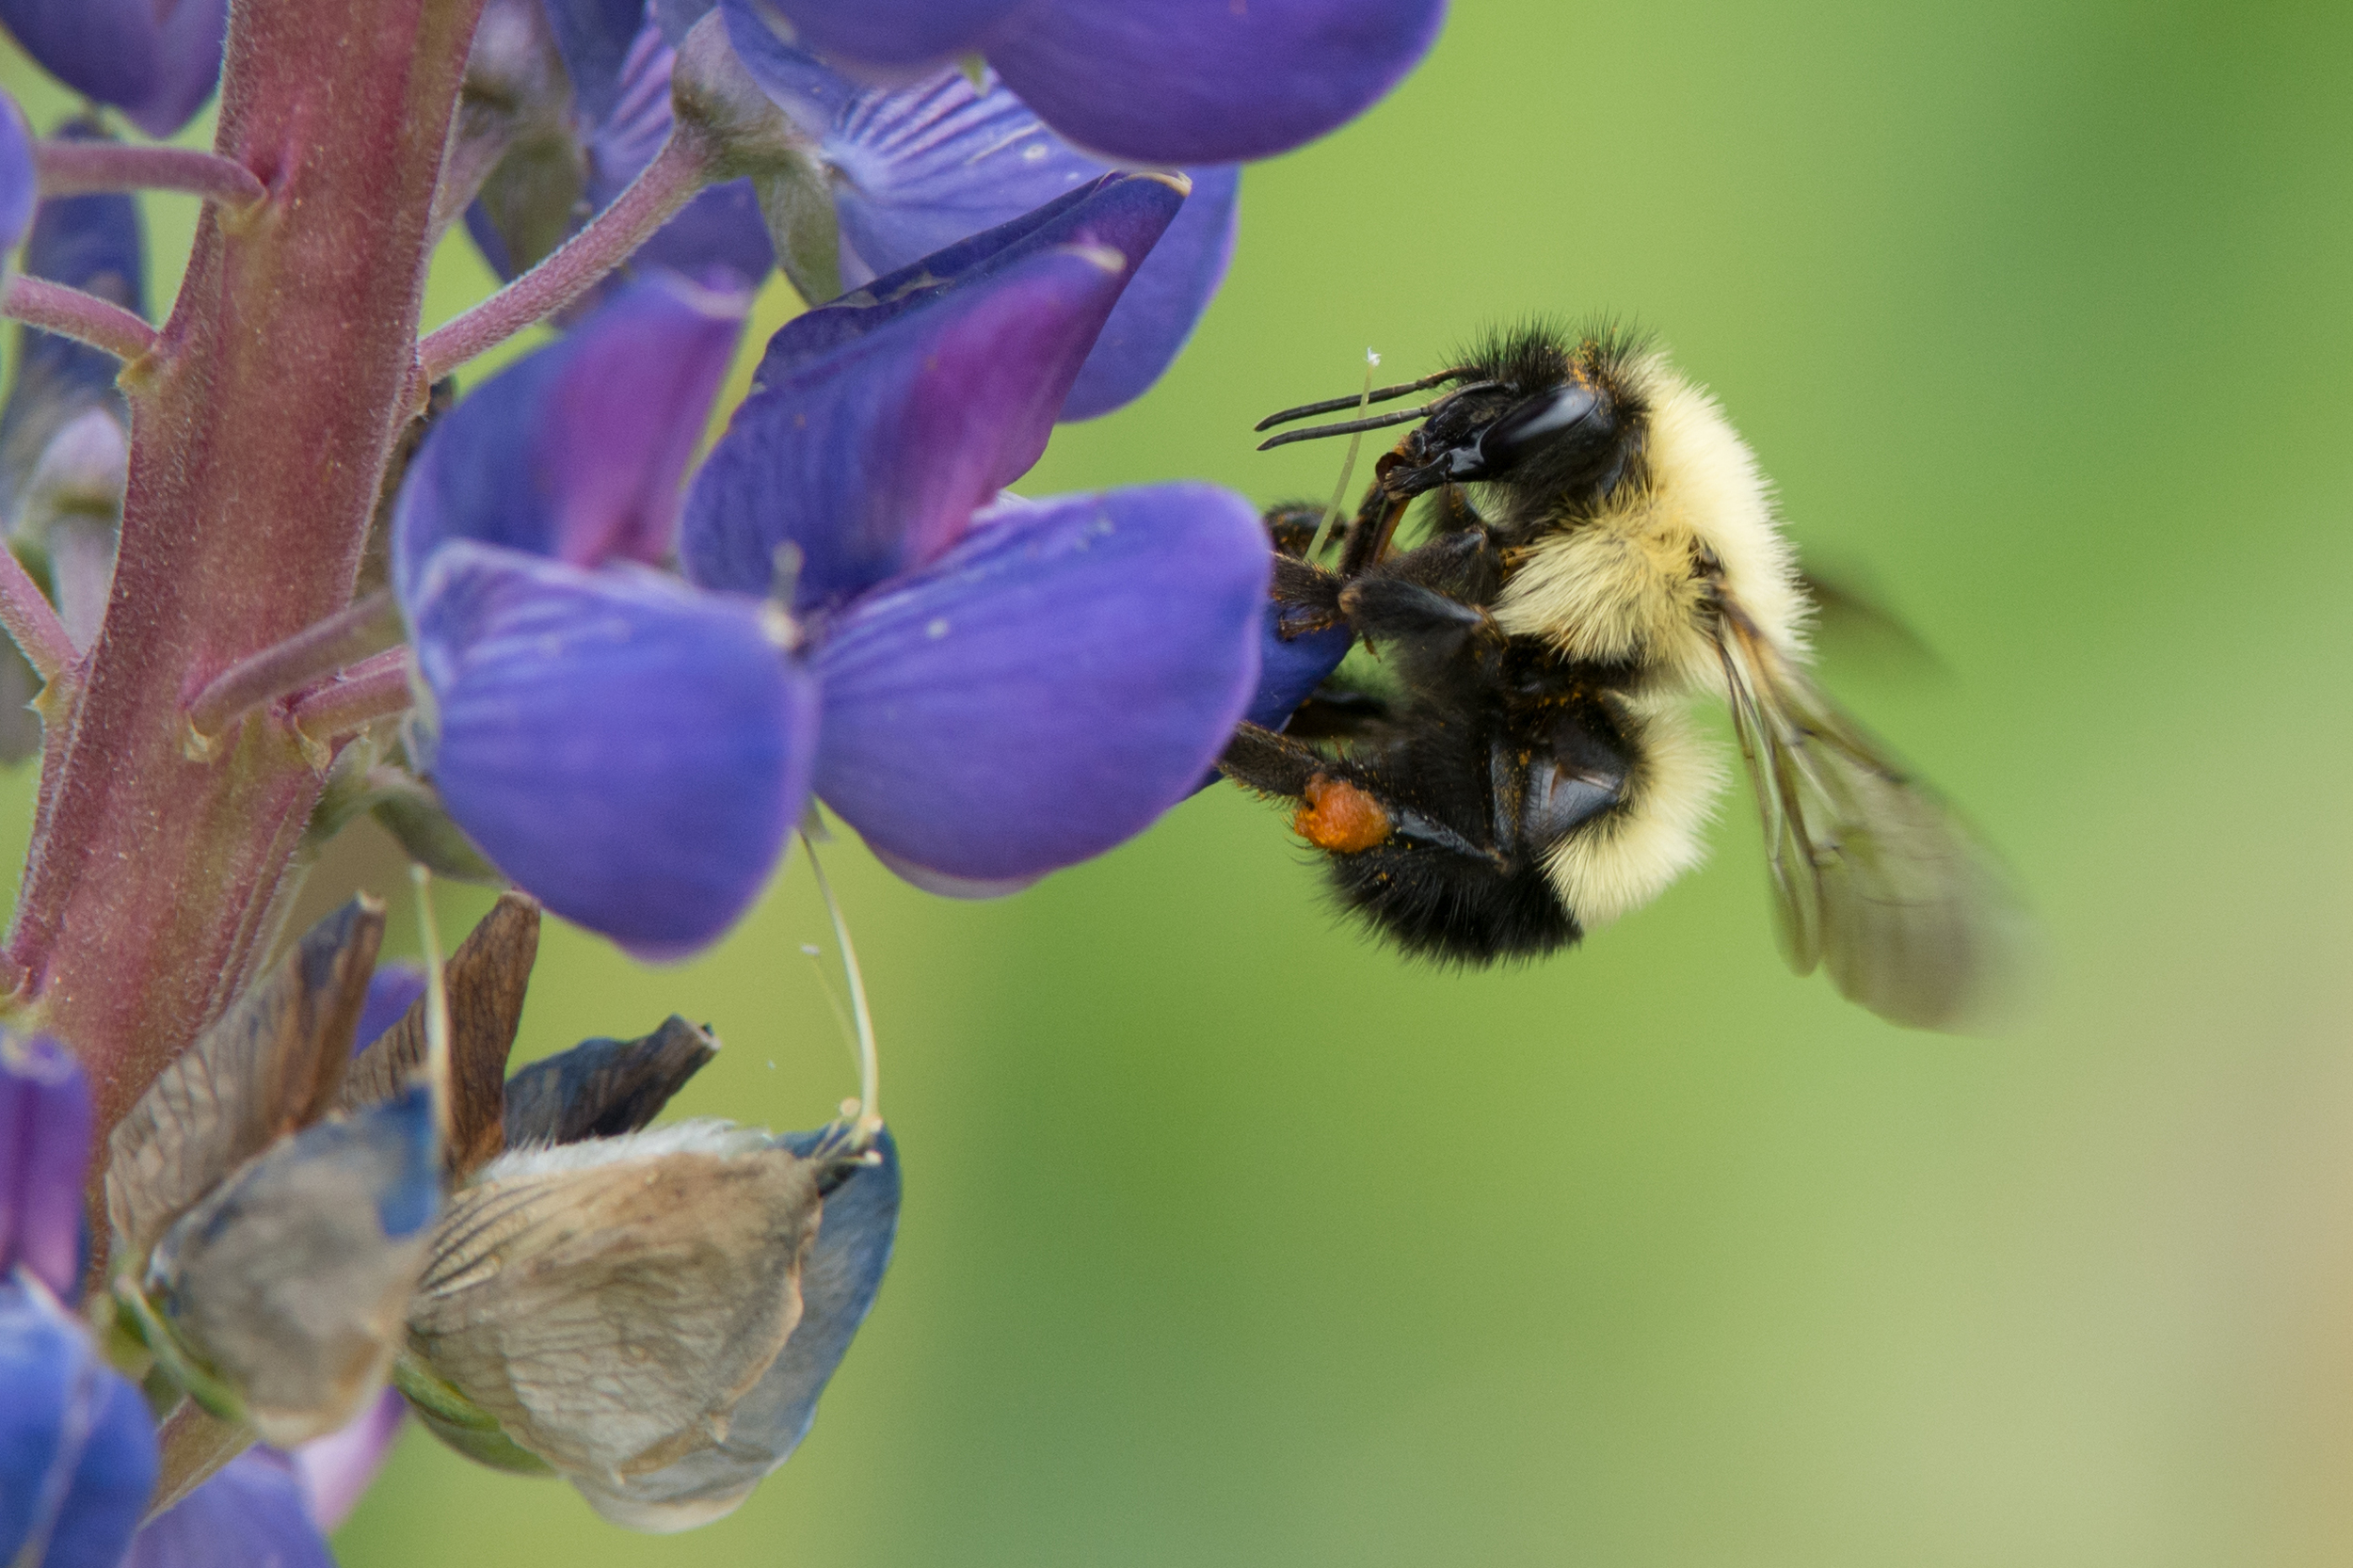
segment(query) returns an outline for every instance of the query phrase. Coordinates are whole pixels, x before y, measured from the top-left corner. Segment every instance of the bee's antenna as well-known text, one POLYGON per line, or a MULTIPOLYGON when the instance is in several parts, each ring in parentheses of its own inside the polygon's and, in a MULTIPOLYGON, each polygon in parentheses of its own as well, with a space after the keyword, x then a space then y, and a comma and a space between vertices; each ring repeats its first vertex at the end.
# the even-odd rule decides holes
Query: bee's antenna
POLYGON ((1297 419, 1385 401, 1436 386, 1469 373, 1471 366, 1459 366, 1407 382, 1373 390, 1359 394, 1321 401, 1300 406, 1268 416, 1254 426, 1254 432, 1263 432, 1275 425, 1297 419))
POLYGON ((1257 450, 1263 452, 1283 445, 1304 440, 1353 433, 1408 423, 1426 417, 1439 405, 1434 402, 1409 409, 1325 425, 1308 427, 1274 436, 1260 443, 1257 450))

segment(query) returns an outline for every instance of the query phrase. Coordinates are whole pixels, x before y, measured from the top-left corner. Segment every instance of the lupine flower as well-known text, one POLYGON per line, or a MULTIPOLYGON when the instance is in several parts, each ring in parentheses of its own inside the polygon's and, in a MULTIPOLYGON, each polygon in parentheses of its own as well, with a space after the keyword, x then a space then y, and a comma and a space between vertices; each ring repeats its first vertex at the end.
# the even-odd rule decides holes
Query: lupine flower
MULTIPOLYGON (((1236 496, 1188 484, 1035 503, 992 501, 1031 465, 1129 268, 1167 223, 1179 193, 1160 177, 1113 176, 791 323, 772 341, 755 390, 693 483, 679 546, 691 584, 646 570, 672 541, 668 487, 685 440, 648 432, 643 379, 703 356, 696 306, 678 285, 649 282, 460 404, 420 452, 395 518, 394 566, 432 705, 417 747, 451 812, 496 863, 554 910, 650 955, 683 952, 719 935, 763 885, 812 787, 895 869, 928 887, 998 892, 1113 847, 1177 801, 1219 750, 1253 688, 1269 552, 1254 513, 1236 496), (616 359, 607 343, 652 344, 664 319, 677 347, 616 359), (607 468, 560 458, 597 452, 607 468)), ((695 430, 702 404, 671 399, 665 430, 695 430)))
POLYGON ((38 178, 32 155, 30 132, 22 111, 8 95, 0 92, 0 255, 12 252, 32 220, 38 198, 38 178))
MULTIPOLYGON (((472 72, 495 74, 511 103, 519 91, 534 118, 560 122, 569 145, 564 156, 534 139, 509 149, 487 174, 490 184, 467 210, 468 232, 496 273, 510 279, 539 262, 589 215, 608 205, 650 161, 672 126, 670 86, 675 51, 640 0, 493 0, 477 39, 472 72), (541 47, 553 49, 560 79, 550 80, 537 65, 541 47)), ((775 265, 775 253, 748 178, 705 189, 640 248, 632 266, 666 266, 702 278, 723 268, 744 288, 759 284, 775 265)))
POLYGON ((185 125, 212 95, 220 74, 229 0, 0 0, 0 22, 41 68, 87 98, 120 108, 149 136, 167 138, 185 125))
POLYGON ((0 1560, 71 1568, 112 1568, 129 1544, 158 1471, 152 1425, 137 1388, 104 1364, 83 1323, 66 1308, 79 1296, 83 1182, 91 1133, 88 1085, 71 1057, 51 1039, 0 1037, 0 1560))
POLYGON ((1073 143, 1112 158, 1176 165, 1229 163, 1274 155, 1327 133, 1353 118, 1393 87, 1435 40, 1445 0, 722 0, 729 9, 790 33, 800 45, 882 79, 978 54, 1048 124, 1073 143))
MULTIPOLYGON (((811 206, 833 216, 833 230, 781 252, 786 271, 805 299, 825 301, 1039 207, 1112 171, 1112 165, 1080 152, 1047 126, 986 67, 975 77, 953 68, 886 88, 860 84, 783 40, 749 14, 730 6, 726 12, 729 40, 749 74, 807 136, 828 200, 811 206)), ((1059 412, 1064 421, 1095 418, 1140 396, 1172 362, 1222 281, 1234 248, 1241 170, 1233 166, 1187 167, 1192 193, 1122 295, 1059 412)))
MULTIPOLYGON (((125 484, 129 437, 127 408, 115 380, 120 367, 110 356, 44 330, 24 326, 16 333, 13 378, 0 416, 0 522, 5 524, 7 546, 37 566, 69 639, 83 648, 94 638, 110 585, 125 484)), ((70 285, 144 315, 142 226, 135 199, 121 194, 92 194, 42 200, 35 210, 21 259, 24 274, 70 285)), ((39 751, 41 723, 27 708, 41 683, 12 644, 0 651, 0 761, 17 761, 39 751)), ((64 140, 102 139, 104 132, 92 120, 77 118, 59 125, 56 136, 64 140)))

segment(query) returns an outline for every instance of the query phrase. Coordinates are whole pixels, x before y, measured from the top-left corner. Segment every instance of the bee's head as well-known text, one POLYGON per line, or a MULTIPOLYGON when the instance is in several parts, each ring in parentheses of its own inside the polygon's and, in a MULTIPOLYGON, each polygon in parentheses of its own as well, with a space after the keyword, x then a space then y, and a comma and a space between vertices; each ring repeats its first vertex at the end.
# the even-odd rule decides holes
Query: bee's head
POLYGON ((1598 500, 1617 488, 1638 455, 1648 405, 1636 383, 1634 354, 1614 336, 1589 337, 1572 344, 1548 328, 1527 328, 1498 339, 1468 357, 1457 372, 1458 389, 1430 406, 1428 418, 1381 467, 1385 491, 1399 500, 1454 483, 1484 482, 1507 485, 1554 504, 1598 500))

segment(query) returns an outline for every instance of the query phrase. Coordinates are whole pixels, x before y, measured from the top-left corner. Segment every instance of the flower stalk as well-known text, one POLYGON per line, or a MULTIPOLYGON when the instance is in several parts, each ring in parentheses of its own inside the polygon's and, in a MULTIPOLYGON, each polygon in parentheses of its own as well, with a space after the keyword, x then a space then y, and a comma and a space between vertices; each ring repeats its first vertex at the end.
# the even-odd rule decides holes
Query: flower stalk
POLYGON ((13 552, 0 546, 0 627, 4 627, 44 682, 54 681, 78 656, 60 618, 13 552))
POLYGON ((131 145, 108 141, 54 139, 38 142, 33 151, 42 197, 150 190, 190 193, 232 209, 245 209, 266 199, 267 190, 250 169, 232 159, 192 149, 131 145))
POLYGON ((414 382, 420 392, 451 371, 574 302, 615 269, 699 192, 712 178, 714 158, 707 141, 689 127, 677 129, 634 181, 584 228, 538 264, 476 306, 425 336, 418 348, 419 372, 414 382))
POLYGON ((296 692, 384 650, 402 634, 398 609, 390 589, 379 590, 281 642, 247 658, 213 680, 189 705, 187 719, 198 746, 207 749, 229 723, 254 707, 296 692))
POLYGON ((74 288, 22 274, 9 280, 0 294, 0 314, 103 350, 128 364, 144 358, 160 344, 157 333, 143 319, 112 302, 74 288))

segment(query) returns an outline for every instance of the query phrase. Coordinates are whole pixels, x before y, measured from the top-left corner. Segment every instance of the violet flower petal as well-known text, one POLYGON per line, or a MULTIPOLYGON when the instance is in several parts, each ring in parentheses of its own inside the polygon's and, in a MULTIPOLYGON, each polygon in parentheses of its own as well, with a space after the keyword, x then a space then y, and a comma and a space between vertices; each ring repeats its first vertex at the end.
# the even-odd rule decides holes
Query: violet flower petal
POLYGON ((1179 165, 1222 164, 1268 157, 1321 136, 1357 116, 1389 90, 1428 52, 1442 24, 1446 0, 1038 0, 986 48, 988 60, 1030 106, 1071 141, 1106 157, 1179 165))
MULTIPOLYGON (((738 5, 728 11, 730 39, 752 77, 817 141, 817 156, 833 172, 840 231, 840 273, 844 287, 854 290, 982 231, 1008 222, 1112 170, 1108 165, 1072 150, 993 76, 983 90, 952 68, 898 88, 868 88, 843 78, 812 56, 785 43, 738 5)), ((1063 419, 1094 418, 1139 396, 1173 360, 1225 274, 1234 241, 1239 169, 1210 168, 1190 171, 1193 193, 1139 266, 1064 405, 1063 419)))
POLYGON ((1192 193, 1117 303, 1066 397, 1059 418, 1064 421, 1087 420, 1108 413, 1140 397, 1172 364, 1224 280, 1233 254, 1238 224, 1241 169, 1231 166, 1191 168, 1192 193))
MULTIPOLYGON (((864 66, 904 72, 906 68, 928 66, 979 51, 997 24, 1020 8, 1021 0, 752 0, 750 9, 771 11, 788 24, 805 47, 830 57, 864 66)), ((744 0, 727 0, 730 9, 743 6, 744 0)))
POLYGON ((876 294, 891 280, 795 319, 773 338, 755 387, 691 487, 680 529, 680 555, 689 576, 708 586, 767 593, 780 545, 797 549, 796 610, 832 604, 936 556, 962 535, 973 511, 1036 462, 1078 370, 1129 278, 1128 268, 1175 213, 1177 193, 1157 177, 1112 176, 1051 206, 1043 225, 1009 225, 928 259, 944 281, 900 294, 876 294), (1039 233, 1055 237, 1051 246, 1030 245, 1039 233))
POLYGON ((647 0, 541 0, 581 116, 594 125, 612 120, 630 59, 647 22, 647 0))
POLYGON ((63 1310, 40 1284, 22 1274, 0 1278, 0 1561, 40 1563, 44 1568, 116 1568, 129 1545, 159 1471, 158 1450, 152 1420, 136 1387, 102 1362, 83 1323, 63 1310))
POLYGON ((1346 624, 1287 638, 1279 632, 1280 608, 1271 604, 1261 623, 1261 658, 1258 683, 1242 717, 1246 722, 1275 730, 1284 728, 1299 706, 1337 669, 1353 645, 1354 633, 1346 624))
POLYGON ((301 1445, 289 1455, 300 1479, 310 1518, 319 1533, 330 1532, 340 1527, 371 1484, 391 1452, 406 1421, 407 1402, 397 1390, 388 1387, 345 1427, 327 1436, 301 1445))
POLYGON ((361 1014, 354 1033, 352 1054, 356 1057, 400 1019, 426 990, 426 975, 421 967, 408 962, 389 961, 379 965, 371 977, 361 1014))
POLYGON ((334 1568, 334 1558, 309 1511, 300 1474, 285 1453, 267 1446, 256 1446, 240 1454, 184 1497, 140 1528, 120 1568, 334 1568))
POLYGON ((32 154, 30 128, 12 98, 0 91, 0 256, 13 249, 32 222, 38 200, 38 176, 32 154))
POLYGON ((969 882, 1034 876, 1104 852, 1137 833, 1189 792, 1223 748, 1255 687, 1270 559, 1257 513, 1238 496, 1209 486, 1172 484, 1001 509, 979 520, 968 540, 920 573, 888 584, 852 605, 816 655, 824 703, 815 790, 881 854, 969 882))
POLYGON ((721 936, 760 890, 805 804, 817 710, 809 678, 771 634, 769 607, 751 600, 698 593, 668 578, 629 568, 592 572, 505 550, 456 540, 438 552, 424 576, 415 617, 419 667, 436 700, 438 734, 425 763, 451 815, 491 860, 551 910, 649 958, 679 957, 721 936))
POLYGON ((21 1266, 62 1301, 77 1298, 82 1269, 83 1191, 90 1161, 91 1103, 88 1082, 75 1061, 56 1041, 43 1034, 20 1039, 0 1035, 0 1280, 21 1266))
POLYGON ((0 0, 0 21, 41 68, 83 96, 119 107, 150 136, 168 137, 184 126, 213 93, 220 76, 228 0, 0 0))
POLYGON ((409 605, 432 552, 451 539, 471 538, 589 567, 617 558, 651 563, 666 559, 673 544, 679 488, 740 334, 748 296, 703 288, 663 273, 625 288, 564 338, 520 360, 481 386, 438 424, 411 463, 394 514, 392 550, 394 583, 409 605))

